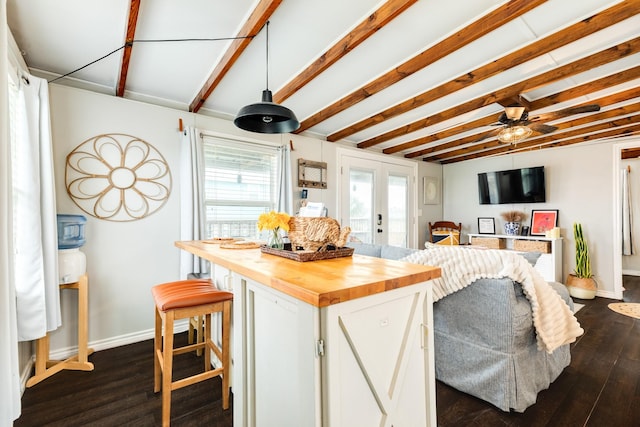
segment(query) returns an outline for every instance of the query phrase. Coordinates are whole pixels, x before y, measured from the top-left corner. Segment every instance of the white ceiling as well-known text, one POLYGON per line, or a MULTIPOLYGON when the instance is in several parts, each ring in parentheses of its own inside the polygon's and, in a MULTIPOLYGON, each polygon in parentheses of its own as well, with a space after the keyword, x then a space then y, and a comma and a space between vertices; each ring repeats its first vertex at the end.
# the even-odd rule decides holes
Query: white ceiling
MULTIPOLYGON (((185 110, 192 104, 232 42, 228 40, 210 41, 146 42, 142 40, 221 38, 237 36, 255 8, 269 0, 141 0, 135 28, 135 36, 127 72, 124 97, 185 110)), ((7 0, 9 26, 32 73, 51 80, 81 67, 116 50, 114 54, 56 82, 116 95, 121 72, 131 0, 56 1, 38 0, 7 0)), ((509 4, 514 7, 527 1, 473 0, 419 0, 281 103, 294 111, 304 126, 305 120, 432 47, 449 42, 473 23, 509 4)), ((345 109, 303 130, 323 138, 410 98, 446 83, 621 2, 602 0, 549 0, 453 52, 345 109)), ((275 94, 369 16, 388 2, 376 0, 285 0, 265 19, 269 19, 269 87, 275 94)), ((617 23, 594 34, 538 56, 533 54, 529 61, 511 68, 457 91, 441 94, 437 99, 349 135, 345 141, 360 143, 480 97, 637 37, 640 32, 640 16, 630 14, 617 23)), ((264 28, 251 41, 197 112, 232 119, 242 106, 259 101, 266 84, 266 42, 264 28)), ((519 92, 523 100, 534 101, 640 65, 640 54, 632 54, 549 84, 519 92)), ((369 148, 376 151, 396 146, 492 114, 497 118, 504 108, 497 102, 409 132, 404 132, 369 148)), ((635 78, 594 92, 585 91, 576 97, 536 111, 542 113, 593 101, 613 93, 640 87, 640 79, 635 78)), ((465 130, 450 137, 393 153, 410 156, 415 151, 493 129, 486 126, 475 130, 465 130)), ((633 99, 616 104, 603 105, 601 111, 638 101, 633 99)), ((551 134, 561 139, 562 131, 551 134)), ((637 6, 638 0, 625 2, 637 6)))

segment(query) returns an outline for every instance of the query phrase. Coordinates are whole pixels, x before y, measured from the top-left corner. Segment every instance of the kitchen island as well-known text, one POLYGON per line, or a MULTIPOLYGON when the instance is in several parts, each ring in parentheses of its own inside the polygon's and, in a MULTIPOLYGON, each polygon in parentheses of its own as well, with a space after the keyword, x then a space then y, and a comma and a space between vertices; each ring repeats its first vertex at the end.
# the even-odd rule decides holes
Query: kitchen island
POLYGON ((439 268, 358 255, 316 261, 302 262, 264 253, 257 249, 224 249, 216 244, 192 241, 176 242, 176 246, 210 261, 212 265, 212 275, 219 287, 231 289, 234 294, 232 345, 232 378, 234 426, 388 426, 436 426, 431 280, 440 276, 439 268))

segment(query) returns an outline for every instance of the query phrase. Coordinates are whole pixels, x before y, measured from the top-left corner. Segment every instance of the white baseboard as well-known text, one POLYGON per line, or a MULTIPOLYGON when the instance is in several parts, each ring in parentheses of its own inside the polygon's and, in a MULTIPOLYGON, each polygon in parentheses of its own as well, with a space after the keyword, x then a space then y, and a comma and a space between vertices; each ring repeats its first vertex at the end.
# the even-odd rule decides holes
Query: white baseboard
POLYGON ((636 270, 629 270, 623 269, 622 272, 623 275, 638 276, 640 276, 640 271, 636 270))
MULTIPOLYGON (((154 338, 154 329, 148 329, 105 339, 103 340, 89 342, 87 345, 95 351, 99 351, 126 345, 154 338)), ((76 346, 59 349, 50 352, 50 359, 55 360, 65 359, 77 353, 77 346, 76 346)), ((182 319, 175 322, 174 329, 174 333, 178 333, 186 331, 188 328, 188 319, 182 319)))
MULTIPOLYGON (((95 351, 105 350, 154 338, 154 329, 149 329, 102 340, 89 342, 87 345, 95 351)), ((77 353, 77 346, 58 349, 49 353, 50 360, 63 360, 68 358, 77 353)), ((33 354, 20 375, 21 391, 22 395, 26 388, 26 382, 31 376, 35 362, 35 354, 33 354)), ((174 332, 178 333, 188 330, 188 319, 181 319, 175 323, 174 332)))

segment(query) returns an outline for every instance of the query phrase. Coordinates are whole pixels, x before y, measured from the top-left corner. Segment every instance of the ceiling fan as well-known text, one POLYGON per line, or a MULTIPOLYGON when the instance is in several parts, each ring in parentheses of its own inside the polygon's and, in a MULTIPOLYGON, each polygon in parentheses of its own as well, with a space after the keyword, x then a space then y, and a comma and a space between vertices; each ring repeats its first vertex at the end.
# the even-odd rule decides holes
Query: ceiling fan
POLYGON ((553 120, 577 114, 599 111, 601 106, 595 104, 591 104, 568 108, 540 116, 530 118, 525 107, 518 103, 514 103, 504 107, 504 111, 498 118, 498 122, 491 125, 501 127, 483 135, 474 142, 478 142, 497 134, 497 139, 504 143, 515 143, 523 140, 530 136, 534 131, 543 134, 547 134, 553 132, 558 129, 557 127, 537 122, 543 119, 546 120, 553 120))

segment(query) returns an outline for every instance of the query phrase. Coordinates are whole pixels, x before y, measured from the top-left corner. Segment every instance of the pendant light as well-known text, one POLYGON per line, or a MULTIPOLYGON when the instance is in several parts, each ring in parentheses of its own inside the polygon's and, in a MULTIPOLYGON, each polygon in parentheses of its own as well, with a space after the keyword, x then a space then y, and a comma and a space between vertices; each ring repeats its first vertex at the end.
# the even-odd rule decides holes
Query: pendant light
POLYGON ((292 132, 299 128, 300 124, 293 112, 287 108, 273 102, 272 98, 272 94, 268 87, 269 55, 269 20, 266 24, 266 88, 262 93, 262 102, 248 105, 240 109, 240 110, 234 121, 235 125, 240 128, 251 132, 264 133, 285 133, 292 132))

